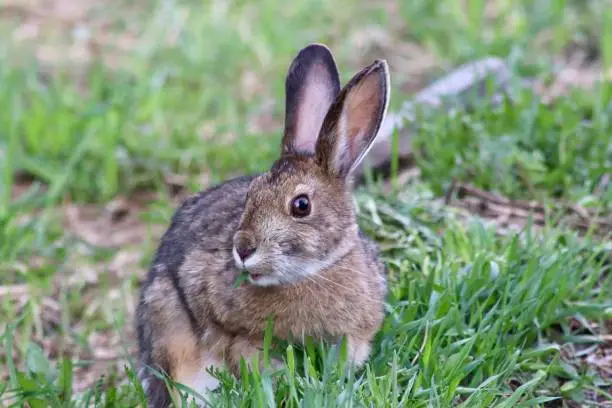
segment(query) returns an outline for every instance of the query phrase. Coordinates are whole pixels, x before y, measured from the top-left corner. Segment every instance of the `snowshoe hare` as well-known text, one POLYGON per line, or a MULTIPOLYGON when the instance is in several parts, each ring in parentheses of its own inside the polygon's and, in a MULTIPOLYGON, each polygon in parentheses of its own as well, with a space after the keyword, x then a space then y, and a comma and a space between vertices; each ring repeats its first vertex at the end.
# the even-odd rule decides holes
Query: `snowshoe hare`
POLYGON ((359 230, 352 195, 353 171, 371 147, 386 113, 390 94, 388 65, 384 60, 377 60, 359 72, 342 89, 334 58, 326 46, 312 43, 300 51, 290 66, 286 79, 285 124, 280 156, 267 171, 259 175, 238 177, 194 195, 184 201, 173 217, 171 224, 163 237, 141 292, 137 315, 137 329, 139 344, 139 375, 151 407, 169 406, 172 398, 165 384, 148 367, 167 373, 174 380, 202 393, 215 389, 219 382, 206 370, 210 367, 225 367, 238 377, 240 358, 247 359, 260 351, 269 316, 273 316, 274 336, 283 339, 294 338, 333 339, 346 336, 350 361, 359 368, 369 357, 372 339, 382 324, 387 290, 385 265, 379 260, 377 246, 359 230), (248 273, 248 279, 241 285, 234 284, 242 273, 248 273))

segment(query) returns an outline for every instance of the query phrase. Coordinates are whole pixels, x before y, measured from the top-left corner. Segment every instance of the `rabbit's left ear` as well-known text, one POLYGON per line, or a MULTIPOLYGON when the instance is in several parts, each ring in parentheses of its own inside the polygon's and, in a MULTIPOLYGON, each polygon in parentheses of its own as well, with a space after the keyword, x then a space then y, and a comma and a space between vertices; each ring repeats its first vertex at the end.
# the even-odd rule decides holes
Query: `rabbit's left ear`
POLYGON ((385 60, 378 60, 355 75, 341 91, 327 113, 316 144, 315 155, 318 165, 323 167, 329 175, 335 177, 346 178, 360 163, 371 147, 386 113, 390 95, 390 84, 388 66, 385 60))
POLYGON ((340 81, 338 71, 332 53, 325 45, 315 43, 303 48, 294 59, 289 69, 285 82, 286 91, 285 112, 285 126, 282 144, 282 155, 300 152, 313 153, 315 145, 321 126, 330 106, 340 91, 340 81))

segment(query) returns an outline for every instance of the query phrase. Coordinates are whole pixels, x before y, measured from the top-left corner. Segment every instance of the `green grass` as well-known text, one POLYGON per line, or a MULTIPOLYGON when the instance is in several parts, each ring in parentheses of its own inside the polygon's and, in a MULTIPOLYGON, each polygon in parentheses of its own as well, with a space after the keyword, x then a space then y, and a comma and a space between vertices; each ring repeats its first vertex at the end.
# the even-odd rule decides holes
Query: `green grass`
POLYGON ((608 103, 610 87, 586 94, 582 91, 575 91, 562 100, 558 101, 552 109, 546 105, 530 90, 522 90, 514 100, 507 99, 495 108, 481 109, 473 113, 434 118, 424 117, 414 144, 419 153, 417 159, 424 178, 433 184, 436 193, 443 194, 449 186, 451 179, 471 183, 489 191, 494 191, 512 198, 545 201, 552 198, 583 204, 607 211, 612 211, 612 186, 609 184, 596 193, 603 177, 610 172, 612 164, 612 147, 610 143, 612 106, 608 103))
MULTIPOLYGON (((266 406, 283 402, 290 406, 352 406, 361 404, 379 406, 449 406, 460 402, 465 406, 533 406, 537 403, 562 397, 581 400, 583 390, 599 389, 601 396, 611 397, 605 391, 606 380, 586 366, 575 366, 564 360, 561 350, 598 344, 601 340, 585 326, 571 327, 569 318, 601 324, 612 316, 612 302, 608 294, 612 282, 609 270, 610 255, 602 244, 578 240, 574 233, 549 231, 537 235, 528 230, 520 235, 501 238, 478 222, 463 225, 449 212, 429 207, 426 191, 410 187, 392 198, 370 192, 359 194, 360 219, 365 229, 380 242, 390 269, 391 290, 386 322, 376 340, 373 355, 367 370, 347 379, 342 360, 326 349, 300 365, 301 351, 293 350, 296 368, 289 364, 285 372, 250 373, 245 386, 226 376, 219 397, 229 406, 266 406), (276 375, 279 381, 274 392, 269 386, 276 375)), ((29 382, 42 375, 39 387, 51 380, 54 384, 46 394, 38 388, 37 395, 60 398, 65 378, 62 364, 54 373, 37 350, 28 348, 26 362, 28 371, 13 376, 23 392, 29 382)), ((111 382, 112 386, 101 392, 101 398, 116 398, 123 405, 138 399, 137 387, 111 382)))
MULTIPOLYGON (((66 56, 51 64, 34 57, 38 46, 60 47, 71 41, 70 32, 50 15, 38 38, 24 44, 10 39, 14 21, 0 21, 0 49, 6 62, 0 69, 0 250, 0 406, 27 400, 30 406, 135 406, 143 397, 132 373, 134 351, 133 312, 139 283, 175 207, 172 184, 178 176, 186 191, 194 191, 233 175, 264 170, 277 154, 282 122, 284 73, 297 50, 312 41, 326 42, 335 54, 344 80, 373 58, 388 58, 393 82, 392 111, 410 96, 401 90, 427 83, 462 62, 492 54, 505 59, 517 77, 553 82, 561 55, 582 50, 605 68, 612 68, 612 15, 600 2, 562 1, 471 1, 385 1, 377 3, 315 0, 244 2, 147 1, 135 3, 116 0, 114 8, 94 8, 82 24, 97 38, 109 33, 119 39, 102 48, 99 61, 84 65, 66 56), (135 207, 114 222, 107 212, 111 204, 124 197, 135 207), (15 190, 28 189, 17 199, 15 190)), ((413 144, 420 176, 385 193, 376 182, 357 191, 361 226, 379 242, 391 274, 388 313, 366 370, 348 375, 338 350, 327 346, 305 357, 299 347, 280 350, 289 363, 284 372, 248 372, 241 384, 222 372, 223 387, 217 397, 221 406, 456 406, 471 407, 572 406, 611 400, 612 380, 585 358, 602 347, 612 319, 611 250, 609 238, 579 237, 577 232, 552 224, 502 236, 476 216, 467 218, 439 201, 454 180, 517 199, 574 203, 608 218, 612 210, 612 163, 610 83, 587 90, 569 91, 549 106, 541 102, 531 88, 514 90, 515 100, 454 113, 424 112, 418 119, 413 144)))

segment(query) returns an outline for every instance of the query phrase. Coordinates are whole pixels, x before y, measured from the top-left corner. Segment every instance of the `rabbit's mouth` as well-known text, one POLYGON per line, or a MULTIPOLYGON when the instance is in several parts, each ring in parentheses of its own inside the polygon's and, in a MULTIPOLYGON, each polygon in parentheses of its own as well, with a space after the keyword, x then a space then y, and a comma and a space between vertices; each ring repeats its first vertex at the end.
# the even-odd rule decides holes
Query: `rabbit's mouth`
POLYGON ((236 248, 233 249, 233 256, 237 269, 243 273, 250 284, 263 287, 293 284, 305 279, 309 276, 317 273, 322 269, 328 266, 328 262, 317 261, 315 258, 293 257, 266 251, 266 248, 260 247, 246 257, 242 257, 236 248))
POLYGON ((246 274, 249 283, 259 286, 265 286, 276 285, 280 283, 277 277, 275 277, 273 272, 269 271, 269 267, 266 266, 267 262, 264 262, 260 252, 256 252, 244 260, 240 257, 235 247, 233 250, 233 255, 236 266, 241 272, 246 274))
POLYGON ((273 273, 269 274, 257 273, 249 273, 248 279, 251 284, 255 286, 265 287, 282 285, 284 283, 278 276, 273 273))

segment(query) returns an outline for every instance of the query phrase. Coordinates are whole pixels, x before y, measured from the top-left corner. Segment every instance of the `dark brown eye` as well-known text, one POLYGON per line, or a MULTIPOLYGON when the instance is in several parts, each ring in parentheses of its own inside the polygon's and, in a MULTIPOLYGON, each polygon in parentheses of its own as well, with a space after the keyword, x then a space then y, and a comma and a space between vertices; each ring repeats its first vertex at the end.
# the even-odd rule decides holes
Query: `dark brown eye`
POLYGON ((304 217, 310 214, 311 209, 310 206, 310 201, 306 195, 300 195, 293 199, 291 206, 291 210, 292 216, 300 218, 304 217))

